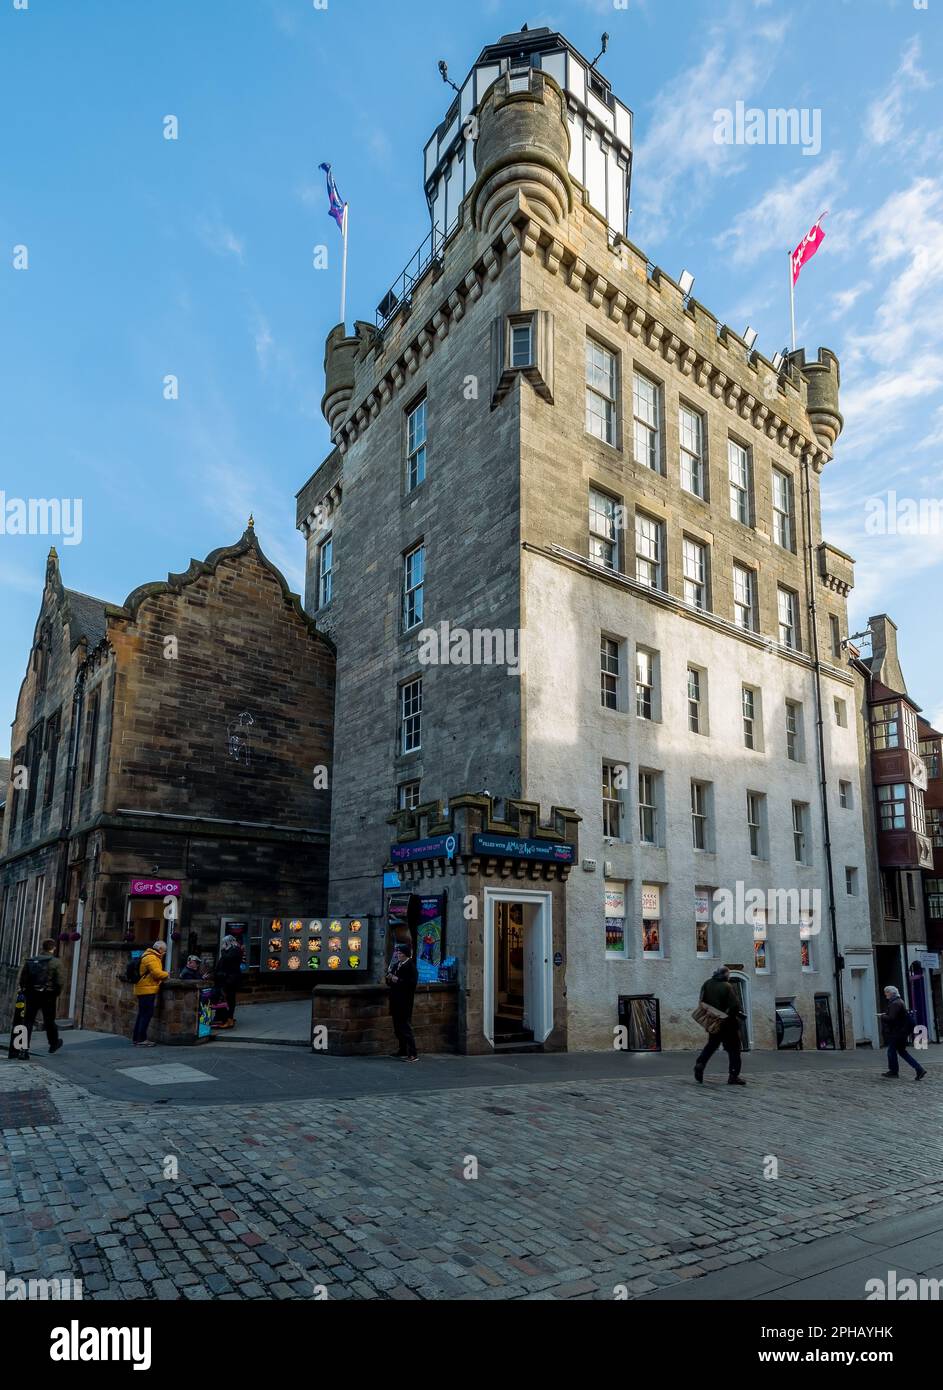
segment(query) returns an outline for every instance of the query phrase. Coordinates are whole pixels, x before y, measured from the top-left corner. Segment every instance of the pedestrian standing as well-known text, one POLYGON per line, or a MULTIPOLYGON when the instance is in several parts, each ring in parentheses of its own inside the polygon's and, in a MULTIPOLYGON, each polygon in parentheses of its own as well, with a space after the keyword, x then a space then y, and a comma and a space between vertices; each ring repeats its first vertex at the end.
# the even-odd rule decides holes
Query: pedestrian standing
POLYGON ((718 1030, 710 1035, 706 1045, 696 1060, 694 1071, 696 1081, 702 1085, 705 1067, 718 1048, 722 1045, 728 1056, 728 1084, 743 1086, 747 1083, 740 1076, 742 1057, 740 1030, 740 1019, 745 1017, 740 1007, 740 998, 730 981, 730 971, 725 967, 719 967, 701 989, 700 1002, 727 1015, 718 1030))
POLYGON ((882 1076, 889 1079, 899 1078, 899 1060, 903 1059, 916 1073, 915 1079, 919 1081, 927 1075, 926 1071, 907 1049, 907 1044, 913 1029, 911 1016, 897 988, 893 986, 887 986, 883 991, 888 1007, 880 1016, 883 1021, 887 1048, 888 1070, 882 1076))
POLYGON ((22 969, 19 984, 25 995, 25 1024, 27 1032, 27 1047, 22 1059, 29 1059, 29 1047, 36 1016, 41 1013, 51 1056, 63 1046, 56 1024, 57 1003, 63 984, 61 965, 55 954, 55 942, 52 938, 42 941, 39 955, 27 959, 22 969))
POLYGON ((222 949, 216 964, 215 981, 217 988, 225 999, 227 1011, 226 1019, 217 1025, 221 1030, 234 1027, 237 988, 241 979, 241 969, 244 956, 243 949, 239 941, 231 935, 224 936, 222 949))
POLYGON ((132 1039, 134 1045, 141 1047, 153 1047, 155 1044, 147 1040, 147 1033, 154 1011, 160 986, 169 976, 163 965, 167 947, 163 941, 158 941, 145 951, 141 957, 139 977, 133 988, 138 1001, 138 1012, 134 1027, 132 1039))
POLYGON ((394 1031, 399 1045, 399 1052, 393 1055, 410 1062, 418 1061, 416 1042, 412 1026, 412 1016, 415 993, 418 981, 418 973, 410 941, 396 944, 387 972, 387 980, 390 990, 390 1007, 394 1031))

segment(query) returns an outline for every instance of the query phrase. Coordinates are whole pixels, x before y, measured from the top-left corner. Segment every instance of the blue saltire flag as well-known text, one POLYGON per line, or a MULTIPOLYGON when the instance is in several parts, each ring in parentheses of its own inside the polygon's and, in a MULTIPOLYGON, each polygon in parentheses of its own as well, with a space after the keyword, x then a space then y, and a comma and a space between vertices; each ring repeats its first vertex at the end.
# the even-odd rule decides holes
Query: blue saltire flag
POLYGON ((323 163, 318 167, 325 172, 330 205, 328 214, 335 219, 339 228, 343 233, 344 225, 344 213, 346 205, 340 197, 336 185, 332 171, 332 166, 328 163, 323 163))

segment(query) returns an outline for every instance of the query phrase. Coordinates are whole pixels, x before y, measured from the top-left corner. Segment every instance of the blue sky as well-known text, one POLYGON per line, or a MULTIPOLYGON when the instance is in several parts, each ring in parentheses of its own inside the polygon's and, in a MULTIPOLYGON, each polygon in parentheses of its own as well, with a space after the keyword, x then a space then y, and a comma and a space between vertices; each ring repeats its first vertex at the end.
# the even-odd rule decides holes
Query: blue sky
MULTIPOLYGON (((429 229, 421 178, 421 148, 449 103, 435 66, 444 57, 459 82, 483 46, 525 22, 559 28, 591 58, 604 27, 612 37, 602 68, 637 118, 631 238, 671 274, 693 271, 696 297, 739 332, 750 322, 770 355, 789 335, 785 253, 825 207, 827 240, 798 283, 799 344, 832 347, 842 359, 845 432, 823 480, 826 535, 858 559, 852 628, 879 610, 896 618, 910 691, 938 723, 943 719, 940 523, 922 535, 866 533, 867 498, 894 489, 900 499, 943 499, 943 206, 941 0, 728 0, 658 0, 473 3, 279 0, 30 0, 25 11, 0 0, 0 316, 0 489, 9 497, 83 498, 83 543, 58 546, 66 585, 115 601, 239 536, 251 510, 264 548, 300 589, 304 543, 294 528, 294 495, 330 447, 321 412, 323 340, 338 318, 339 236, 328 216, 319 161, 333 160, 341 194, 351 203, 348 318, 367 318, 429 229), (821 151, 806 156, 799 146, 715 144, 715 109, 803 107, 821 112, 821 151), (327 270, 314 270, 311 249, 325 242, 335 258, 327 270), (29 270, 11 268, 15 245, 28 246, 29 270), (167 375, 179 378, 179 400, 163 399, 167 375), (178 117, 179 139, 164 140, 165 116, 178 117)), ((0 670, 0 751, 4 752, 37 612, 49 537, 0 536, 4 664, 0 670)))

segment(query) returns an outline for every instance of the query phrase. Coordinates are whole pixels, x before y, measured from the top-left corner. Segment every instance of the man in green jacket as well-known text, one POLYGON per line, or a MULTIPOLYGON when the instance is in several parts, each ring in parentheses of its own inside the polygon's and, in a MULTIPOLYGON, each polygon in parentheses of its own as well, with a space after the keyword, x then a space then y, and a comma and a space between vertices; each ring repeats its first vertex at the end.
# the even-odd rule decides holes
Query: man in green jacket
POLYGON ((740 1076, 741 1064, 741 1044, 739 1022, 742 1015, 739 996, 730 981, 730 971, 725 967, 719 967, 701 989, 701 1002, 726 1013, 726 1018, 717 1032, 710 1034, 706 1045, 698 1057, 693 1070, 697 1083, 703 1083, 704 1070, 707 1062, 722 1044, 728 1056, 728 1084, 742 1086, 746 1084, 740 1076))
POLYGON ((61 963, 55 954, 55 943, 51 938, 42 941, 40 954, 28 959, 22 969, 19 984, 25 995, 25 1024, 27 1031, 27 1048, 23 1058, 28 1059, 32 1031, 38 1013, 42 1011, 43 1023, 49 1045, 50 1056, 63 1046, 56 1024, 56 1017, 58 998, 63 986, 61 963))

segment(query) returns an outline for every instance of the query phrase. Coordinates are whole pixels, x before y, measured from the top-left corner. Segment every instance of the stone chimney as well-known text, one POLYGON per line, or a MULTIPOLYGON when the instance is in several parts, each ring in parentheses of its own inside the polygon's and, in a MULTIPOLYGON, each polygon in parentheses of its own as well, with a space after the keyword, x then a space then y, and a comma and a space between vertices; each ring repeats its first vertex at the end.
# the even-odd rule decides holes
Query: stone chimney
POLYGON ((899 662, 897 640, 897 625, 885 614, 869 617, 868 624, 872 637, 872 652, 870 665, 872 676, 889 689, 902 694, 907 694, 907 687, 899 662))

